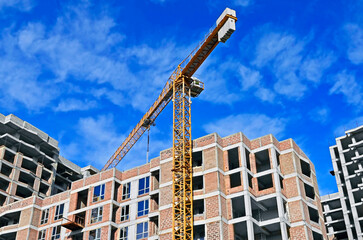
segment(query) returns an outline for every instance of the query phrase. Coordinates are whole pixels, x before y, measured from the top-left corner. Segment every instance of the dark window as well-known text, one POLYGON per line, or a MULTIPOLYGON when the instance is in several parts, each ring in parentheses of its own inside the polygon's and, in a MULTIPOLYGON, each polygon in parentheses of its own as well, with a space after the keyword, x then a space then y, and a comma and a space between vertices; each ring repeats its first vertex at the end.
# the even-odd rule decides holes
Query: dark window
POLYGON ((270 159, 269 156, 269 152, 267 148, 266 150, 265 150, 258 152, 255 153, 255 157, 257 172, 262 172, 271 169, 270 159))
POLYGON ((58 205, 56 208, 56 210, 54 220, 58 220, 62 218, 63 218, 64 206, 64 204, 60 204, 62 205, 58 205))
POLYGON ((228 150, 228 158, 229 170, 232 170, 240 167, 239 162, 239 158, 238 147, 228 150))
POLYGON ((249 170, 251 170, 250 164, 250 160, 249 155, 250 157, 250 153, 245 147, 245 153, 247 168, 249 170))
POLYGON ((128 240, 128 227, 124 227, 120 229, 120 236, 119 240, 128 240))
POLYGON ((193 215, 199 215, 204 214, 204 199, 199 199, 201 200, 194 200, 193 203, 193 215))
POLYGON ((233 188, 239 186, 241 186, 241 176, 240 172, 239 172, 229 175, 230 179, 230 187, 233 188))
POLYGON ((306 196, 314 200, 315 198, 315 193, 314 188, 309 185, 304 183, 304 187, 306 196))
POLYGON ((51 240, 55 240, 60 239, 61 226, 59 225, 60 226, 53 227, 52 236, 51 235, 51 240))
POLYGON ((41 219, 40 224, 44 224, 48 222, 49 213, 49 209, 49 208, 42 211, 42 215, 41 219))
POLYGON ((305 161, 300 159, 300 161, 302 173, 308 177, 312 176, 311 175, 311 173, 310 164, 306 162, 305 161))
POLYGON ((121 221, 125 221, 129 219, 129 205, 125 205, 127 206, 122 206, 121 211, 121 221))
POLYGON ((45 240, 46 238, 46 229, 40 231, 38 236, 38 240, 45 240))
POLYGON ((99 208, 92 209, 91 214, 91 224, 94 223, 102 221, 103 213, 103 207, 97 207, 99 208))
POLYGON ((123 187, 122 200, 129 199, 130 197, 130 188, 131 184, 130 182, 123 185, 123 187))
POLYGON ((194 167, 198 167, 202 166, 203 162, 202 151, 197 151, 199 152, 193 152, 192 155, 192 166, 194 167))
POLYGON ((203 184, 204 186, 203 180, 203 176, 195 176, 197 177, 193 177, 193 190, 199 190, 203 189, 203 184))
POLYGON ((258 187, 259 191, 264 190, 270 188, 274 187, 273 186, 272 174, 268 174, 257 178, 258 183, 258 187))
POLYGON ((90 231, 89 238, 89 240, 101 240, 101 228, 98 229, 90 231))

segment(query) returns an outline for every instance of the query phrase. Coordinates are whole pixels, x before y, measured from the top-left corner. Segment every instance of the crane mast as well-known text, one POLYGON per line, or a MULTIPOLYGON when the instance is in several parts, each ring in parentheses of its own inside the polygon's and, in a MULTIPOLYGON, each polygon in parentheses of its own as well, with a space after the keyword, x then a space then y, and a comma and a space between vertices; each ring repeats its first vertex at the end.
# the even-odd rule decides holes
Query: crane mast
POLYGON ((234 10, 226 8, 217 20, 216 24, 210 30, 199 44, 177 67, 167 81, 161 93, 157 99, 147 112, 121 145, 111 157, 101 171, 115 167, 156 119, 156 118, 172 99, 173 103, 173 167, 172 171, 173 181, 173 216, 172 228, 173 240, 193 240, 193 206, 192 173, 192 149, 191 126, 191 97, 197 97, 204 89, 204 84, 192 76, 218 44, 220 42, 225 42, 235 30, 236 14, 234 10))

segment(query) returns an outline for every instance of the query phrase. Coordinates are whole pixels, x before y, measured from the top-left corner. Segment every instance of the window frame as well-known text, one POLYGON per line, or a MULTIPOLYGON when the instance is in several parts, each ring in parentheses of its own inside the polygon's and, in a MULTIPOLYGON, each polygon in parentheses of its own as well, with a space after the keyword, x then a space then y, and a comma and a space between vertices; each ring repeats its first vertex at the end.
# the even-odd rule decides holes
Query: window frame
POLYGON ((98 207, 91 209, 91 215, 90 222, 91 224, 96 223, 102 221, 103 215, 103 206, 99 207, 98 207), (93 215, 96 214, 96 216, 93 215))
POLYGON ((49 217, 49 212, 50 208, 46 208, 48 209, 44 209, 42 212, 40 223, 40 225, 42 225, 48 223, 49 217))
POLYGON ((101 240, 101 230, 103 229, 99 228, 96 228, 98 229, 91 230, 89 233, 89 240, 97 240, 101 240), (95 232, 95 237, 92 239, 91 239, 92 235, 91 237, 92 232, 95 232))
POLYGON ((138 202, 138 206, 137 217, 140 217, 148 214, 149 212, 149 199, 145 199, 147 200, 142 200, 138 202), (142 209, 140 211, 140 207, 141 205, 142 209))
POLYGON ((125 200, 130 198, 131 182, 127 182, 129 183, 125 183, 123 186, 122 196, 122 200, 125 200))
POLYGON ((101 184, 99 185, 94 187, 93 190, 93 196, 92 201, 93 203, 96 202, 104 200, 105 196, 105 184, 101 184), (99 195, 97 196, 95 195, 97 187, 98 189, 99 187, 99 195))
POLYGON ((42 229, 44 230, 40 230, 38 236, 38 240, 45 240, 46 238, 46 233, 47 229, 42 229))
POLYGON ((137 240, 139 239, 148 238, 148 230, 149 232, 148 225, 148 221, 140 223, 139 222, 136 226, 136 238, 137 240), (142 232, 139 232, 139 226, 143 227, 142 228, 142 232))
POLYGON ((138 195, 142 195, 148 193, 149 193, 150 189, 150 177, 148 176, 140 179, 139 180, 138 191, 138 195))
POLYGON ((128 226, 120 228, 120 231, 119 240, 128 240, 128 226))
POLYGON ((59 224, 58 226, 54 226, 52 230, 51 240, 56 240, 61 238, 61 227, 59 224), (57 230, 59 229, 59 234, 57 230))
POLYGON ((57 205, 56 207, 55 216, 54 214, 54 219, 55 221, 59 220, 63 218, 64 210, 64 202, 63 204, 57 205))
POLYGON ((124 205, 126 206, 122 206, 121 209, 121 216, 120 218, 121 222, 129 220, 130 209, 130 205, 124 205))

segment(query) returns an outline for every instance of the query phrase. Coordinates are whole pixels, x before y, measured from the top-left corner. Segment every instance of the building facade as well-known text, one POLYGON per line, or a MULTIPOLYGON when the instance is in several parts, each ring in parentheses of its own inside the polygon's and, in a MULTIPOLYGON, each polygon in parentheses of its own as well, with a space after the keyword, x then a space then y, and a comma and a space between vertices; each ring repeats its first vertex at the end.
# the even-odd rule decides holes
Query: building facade
POLYGON ((356 240, 363 240, 363 126, 361 126, 356 128, 346 131, 344 136, 336 138, 336 145, 330 147, 330 153, 332 160, 334 170, 332 173, 335 177, 338 188, 338 193, 322 197, 327 230, 329 238, 356 240))
POLYGON ((7 116, 0 114, 0 207, 34 195, 44 198, 70 189, 72 181, 83 178, 83 174, 96 173, 97 169, 89 167, 83 169, 59 155, 58 142, 39 129, 15 116, 11 114, 7 116))
MULTIPOLYGON (((214 133, 193 141, 193 182, 194 240, 250 240, 277 239, 290 240, 317 239, 327 239, 319 193, 313 164, 295 143, 292 139, 279 142, 271 135, 252 140, 247 139, 241 132, 222 138, 214 133)), ((93 239, 112 240, 155 239, 168 240, 172 238, 172 150, 168 149, 161 152, 159 157, 153 159, 147 164, 122 172, 114 168, 72 182, 70 189, 43 199, 35 195, 0 208, 0 239, 93 239)))

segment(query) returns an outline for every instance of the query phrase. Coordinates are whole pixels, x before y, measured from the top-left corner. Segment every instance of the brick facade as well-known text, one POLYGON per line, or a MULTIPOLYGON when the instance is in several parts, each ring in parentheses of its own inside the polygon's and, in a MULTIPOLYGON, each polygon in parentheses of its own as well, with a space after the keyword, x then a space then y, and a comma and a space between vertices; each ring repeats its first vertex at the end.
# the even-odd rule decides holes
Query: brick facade
MULTIPOLYGON (((327 239, 313 164, 291 139, 278 142, 271 134, 251 141, 240 132, 224 138, 214 133, 193 141, 193 153, 201 152, 202 164, 194 166, 193 173, 195 187, 194 196, 194 226, 195 239, 221 240, 264 239, 294 239, 298 240, 323 238, 327 239), (305 188, 314 190, 307 192, 305 188)), ((0 208, 0 222, 3 217, 14 218, 14 223, 0 227, 0 237, 4 236, 8 239, 24 239, 26 235, 36 240, 40 231, 45 230, 48 240, 52 234, 54 227, 61 226, 61 239, 89 239, 90 234, 96 234, 100 231, 101 239, 110 240, 120 239, 121 229, 128 228, 129 239, 136 239, 139 234, 137 226, 144 223, 148 226, 147 239, 171 239, 172 225, 172 151, 168 149, 161 152, 159 157, 152 159, 148 164, 122 172, 113 169, 73 182, 70 190, 44 199, 33 196, 0 208), (139 182, 149 177, 149 190, 140 192, 139 182), (54 221, 59 204, 64 204, 63 217, 54 221), (49 220, 41 225, 42 213, 49 208, 49 220), (142 201, 149 201, 148 212, 144 212, 139 206, 142 201), (125 213, 128 208, 128 218, 121 218, 125 213), (130 184, 129 195, 124 189, 130 184), (16 231, 20 226, 24 226, 21 231, 16 231), (17 224, 16 218, 22 219, 17 224), (101 207, 102 217, 99 215, 101 207)))

